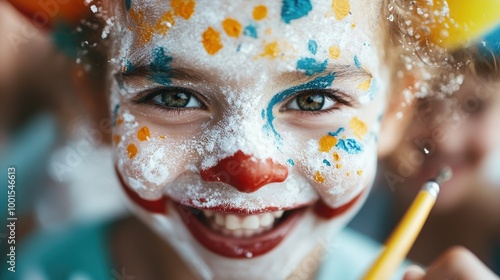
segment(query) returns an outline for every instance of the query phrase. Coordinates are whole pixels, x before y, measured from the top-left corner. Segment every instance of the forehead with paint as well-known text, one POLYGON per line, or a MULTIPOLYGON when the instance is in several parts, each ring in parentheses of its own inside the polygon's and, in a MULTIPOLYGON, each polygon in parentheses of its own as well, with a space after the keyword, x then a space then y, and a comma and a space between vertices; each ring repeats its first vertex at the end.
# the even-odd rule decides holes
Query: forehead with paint
POLYGON ((120 58, 131 65, 150 63, 157 59, 160 47, 172 61, 157 61, 166 62, 165 68, 187 67, 207 72, 216 70, 232 74, 225 77, 254 84, 249 79, 269 76, 273 77, 280 73, 301 70, 309 74, 324 70, 328 65, 326 60, 330 59, 338 65, 349 65, 362 64, 364 69, 370 72, 374 71, 377 66, 376 54, 372 45, 373 34, 377 28, 378 1, 352 1, 342 0, 330 2, 326 1, 286 1, 260 4, 256 1, 171 1, 131 1, 122 2, 118 21, 124 31, 120 33, 120 58), (257 69, 261 75, 254 75, 257 69))
MULTIPOLYGON (((187 229, 196 240, 181 251, 194 253, 186 259, 201 258, 200 263, 210 263, 214 258, 209 252, 231 258, 248 258, 258 256, 277 257, 294 249, 293 240, 308 240, 318 229, 319 221, 326 221, 338 228, 353 214, 374 177, 379 120, 384 108, 383 68, 379 63, 377 49, 379 3, 375 1, 274 1, 270 3, 254 1, 166 1, 131 1, 115 3, 116 29, 112 97, 117 170, 127 194, 142 210, 165 217, 161 231, 167 232, 167 239, 175 239, 176 233, 187 229), (168 207, 177 210, 166 215, 168 207)), ((293 263, 309 249, 313 241, 302 241, 302 251, 286 262, 293 263)), ((225 262, 220 260, 208 267, 219 266, 225 262)), ((285 272, 285 264, 274 267, 285 272)))

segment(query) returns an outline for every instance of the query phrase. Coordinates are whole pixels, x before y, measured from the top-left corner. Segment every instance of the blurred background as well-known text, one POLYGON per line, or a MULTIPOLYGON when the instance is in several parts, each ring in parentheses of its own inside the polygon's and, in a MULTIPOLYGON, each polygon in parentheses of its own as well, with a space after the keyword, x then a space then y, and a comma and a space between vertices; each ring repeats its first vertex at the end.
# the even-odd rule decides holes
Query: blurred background
MULTIPOLYGON (((38 230, 62 228, 68 225, 98 219, 105 219, 125 213, 114 171, 111 153, 108 147, 111 130, 111 121, 108 115, 108 102, 104 91, 106 58, 103 50, 106 41, 102 39, 105 25, 91 10, 91 5, 85 6, 79 1, 70 1, 66 8, 75 8, 84 11, 71 16, 71 21, 61 17, 64 7, 49 7, 37 16, 30 17, 30 8, 36 8, 36 1, 18 1, 18 11, 7 1, 0 1, 0 168, 7 177, 7 167, 16 167, 16 239, 18 246, 26 236, 38 230), (84 7, 70 7, 76 2, 84 7)), ((1 267, 5 266, 8 230, 5 226, 0 229, 1 267)), ((0 217, 4 222, 7 218, 7 186, 1 188, 0 217)))
MULTIPOLYGON (((17 10, 8 2, 0 1, 0 170, 6 174, 8 166, 16 167, 16 189, 17 240, 22 244, 22 239, 39 230, 63 228, 69 225, 126 215, 127 211, 122 203, 120 189, 115 177, 110 149, 111 124, 105 88, 107 23, 100 17, 98 7, 90 1, 73 1, 55 8, 50 6, 35 18, 34 13, 40 10, 35 1, 15 1, 17 10)), ((472 62, 464 73, 464 83, 459 92, 445 100, 431 97, 414 100, 411 105, 401 116, 401 121, 407 123, 402 139, 394 153, 380 160, 377 179, 366 204, 349 226, 380 242, 385 240, 424 182, 435 176, 444 165, 451 165, 454 178, 443 185, 442 192, 431 215, 408 258, 424 265, 428 264, 447 247, 460 244, 470 249, 499 275, 500 271, 500 79, 497 60, 500 56, 500 28, 494 28, 485 33, 472 47, 451 54, 457 58, 470 54, 472 62)), ((2 221, 7 219, 7 189, 2 186, 0 204, 2 221)), ((7 229, 3 226, 0 230, 0 245, 3 253, 6 249, 7 229)))

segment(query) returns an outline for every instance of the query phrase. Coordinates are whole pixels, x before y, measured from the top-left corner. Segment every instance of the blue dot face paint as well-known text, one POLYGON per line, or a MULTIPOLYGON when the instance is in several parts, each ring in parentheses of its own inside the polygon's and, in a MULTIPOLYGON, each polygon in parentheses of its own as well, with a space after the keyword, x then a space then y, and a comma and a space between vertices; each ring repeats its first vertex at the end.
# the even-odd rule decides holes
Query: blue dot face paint
MULTIPOLYGON (((320 203, 334 209, 350 203, 370 186, 375 171, 376 149, 373 135, 379 135, 376 126, 384 94, 380 63, 377 56, 376 28, 369 24, 378 19, 377 4, 372 1, 350 0, 350 10, 339 20, 330 1, 311 0, 262 2, 231 0, 219 2, 182 0, 173 1, 135 0, 110 4, 118 9, 113 42, 118 47, 112 56, 113 70, 109 77, 121 77, 124 83, 113 82, 111 104, 120 106, 109 108, 114 112, 115 163, 124 185, 137 201, 161 203, 167 197, 184 206, 214 211, 248 216, 252 213, 272 212, 320 203), (227 181, 211 182, 202 177, 201 173, 231 159, 240 160, 236 155, 245 155, 248 162, 274 162, 287 170, 285 181, 269 183, 253 193, 243 193, 227 181), (317 110, 303 110, 296 105, 328 104, 317 110)), ((194 240, 201 237, 192 234, 187 223, 168 214, 156 213, 146 221, 158 228, 170 242, 182 244, 189 259, 207 269, 206 278, 228 278, 250 258, 254 260, 248 279, 263 279, 262 272, 284 279, 283 271, 292 271, 282 256, 298 256, 292 263, 296 265, 315 244, 308 244, 303 251, 282 243, 266 252, 246 251, 244 257, 227 256, 194 240), (272 261, 279 269, 270 271, 262 268, 272 261), (210 258, 202 252, 211 251, 210 258), (281 258, 270 258, 270 253, 281 258), (188 237, 180 241, 179 236, 188 237)), ((308 211, 298 221, 310 226, 299 226, 284 234, 295 244, 322 237, 322 228, 337 230, 342 226, 338 219, 325 220, 308 211)), ((207 217, 207 223, 214 223, 213 218, 207 217)), ((228 239, 221 233, 219 240, 228 239)))
POLYGON ((311 1, 307 0, 283 0, 282 8, 281 11, 281 15, 282 19, 285 23, 289 23, 293 20, 295 20, 301 18, 305 16, 311 11, 313 7, 312 6, 311 1))
POLYGON ((309 40, 308 44, 308 48, 311 53, 311 54, 315 55, 317 51, 317 43, 313 40, 309 40))
POLYGON ((354 58, 354 63, 357 68, 361 68, 361 64, 357 55, 355 55, 354 58))
POLYGON ((257 27, 253 25, 250 24, 245 27, 243 33, 244 35, 253 38, 258 38, 257 29, 257 27))

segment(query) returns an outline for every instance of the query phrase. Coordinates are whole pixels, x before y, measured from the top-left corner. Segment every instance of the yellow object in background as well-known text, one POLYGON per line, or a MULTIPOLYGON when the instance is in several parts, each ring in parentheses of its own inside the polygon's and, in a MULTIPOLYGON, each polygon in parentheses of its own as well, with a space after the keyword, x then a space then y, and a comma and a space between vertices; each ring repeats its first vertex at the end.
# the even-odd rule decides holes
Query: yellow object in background
POLYGON ((420 17, 419 23, 425 22, 423 25, 416 27, 417 31, 421 36, 421 40, 427 39, 428 42, 443 48, 454 49, 461 47, 472 41, 477 40, 500 24, 500 0, 437 0, 433 1, 423 0, 417 0, 417 8, 413 11, 416 17, 420 17))

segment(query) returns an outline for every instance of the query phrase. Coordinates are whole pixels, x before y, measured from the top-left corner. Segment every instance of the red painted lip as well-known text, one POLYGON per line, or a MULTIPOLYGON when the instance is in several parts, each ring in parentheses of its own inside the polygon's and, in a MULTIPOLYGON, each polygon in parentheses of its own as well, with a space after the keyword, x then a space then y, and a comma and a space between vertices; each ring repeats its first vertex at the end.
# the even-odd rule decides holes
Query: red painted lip
POLYGON ((293 230, 298 222, 305 212, 306 207, 290 210, 282 217, 272 229, 255 237, 245 238, 239 238, 224 236, 212 230, 205 224, 203 215, 195 215, 190 208, 177 203, 173 202, 175 208, 180 215, 184 223, 196 240, 209 250, 216 254, 231 258, 250 258, 262 255, 270 251, 280 244, 283 239, 293 230))

